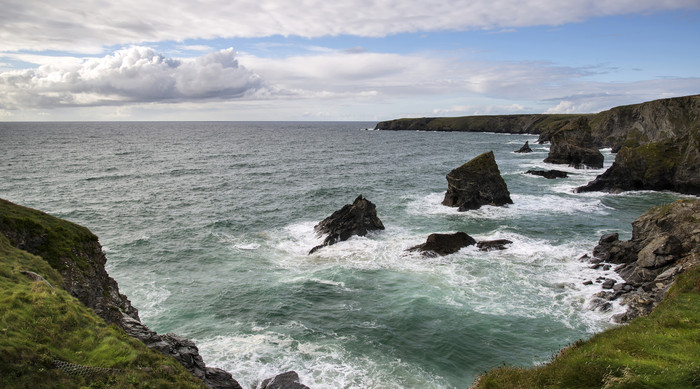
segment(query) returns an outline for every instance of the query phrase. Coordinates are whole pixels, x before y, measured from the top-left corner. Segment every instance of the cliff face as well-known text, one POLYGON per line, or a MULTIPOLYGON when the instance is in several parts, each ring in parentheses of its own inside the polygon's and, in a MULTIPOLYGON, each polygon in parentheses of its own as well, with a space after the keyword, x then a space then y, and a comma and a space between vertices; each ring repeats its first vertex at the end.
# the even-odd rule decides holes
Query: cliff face
POLYGON ((588 120, 582 116, 571 121, 562 128, 551 135, 551 146, 548 156, 543 162, 559 164, 567 164, 579 169, 587 167, 596 168, 603 168, 604 157, 596 147, 592 139, 590 126, 588 120))
POLYGON ((148 346, 174 358, 211 388, 241 388, 229 373, 219 369, 206 367, 193 342, 173 334, 159 335, 141 323, 136 309, 131 304, 125 295, 119 293, 117 282, 109 276, 104 267, 106 258, 96 236, 86 228, 51 216, 42 212, 17 205, 0 198, 0 234, 4 235, 12 246, 42 258, 62 276, 64 289, 108 323, 114 323, 128 334, 144 343, 148 346))
POLYGON ((476 132, 511 133, 524 134, 536 134, 559 129, 571 119, 583 115, 560 115, 531 114, 527 115, 491 115, 445 118, 429 118, 399 119, 381 122, 376 125, 375 129, 379 130, 402 131, 400 130, 417 131, 476 132))

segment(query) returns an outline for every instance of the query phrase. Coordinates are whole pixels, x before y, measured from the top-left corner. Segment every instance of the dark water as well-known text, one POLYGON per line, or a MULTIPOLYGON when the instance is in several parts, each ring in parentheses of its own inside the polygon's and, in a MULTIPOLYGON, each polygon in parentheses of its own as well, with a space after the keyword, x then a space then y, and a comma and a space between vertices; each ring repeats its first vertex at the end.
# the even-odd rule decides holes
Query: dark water
MULTIPOLYGON (((548 361, 559 348, 611 326, 610 317, 622 308, 606 313, 592 311, 587 304, 600 285, 583 286, 582 281, 611 273, 592 270, 577 259, 591 250, 602 233, 617 231, 628 239, 632 221, 650 207, 679 198, 670 193, 572 194, 572 189, 593 179, 601 170, 582 171, 543 164, 548 146, 536 145, 530 154, 513 154, 527 140, 534 145, 537 136, 455 133, 361 131, 375 123, 252 123, 230 122, 106 123, 0 123, 0 197, 85 225, 98 235, 108 258, 108 270, 139 310, 144 322, 159 333, 175 332, 196 340, 207 363, 231 371, 245 388, 286 369, 297 370, 305 384, 315 388, 467 388, 478 373, 503 363, 527 366, 548 361), (461 213, 440 204, 446 187, 445 173, 474 157, 492 149, 515 204, 461 213), (325 248, 310 256, 307 251, 318 243, 312 226, 360 194, 374 202, 387 230, 325 248), (484 253, 470 247, 450 256, 427 259, 403 250, 424 241, 429 233, 465 231, 479 240, 505 238, 515 242, 506 251, 484 253), (530 168, 555 168, 570 171, 569 179, 552 180, 521 174, 530 168)), ((614 157, 605 151, 607 168, 614 157)))

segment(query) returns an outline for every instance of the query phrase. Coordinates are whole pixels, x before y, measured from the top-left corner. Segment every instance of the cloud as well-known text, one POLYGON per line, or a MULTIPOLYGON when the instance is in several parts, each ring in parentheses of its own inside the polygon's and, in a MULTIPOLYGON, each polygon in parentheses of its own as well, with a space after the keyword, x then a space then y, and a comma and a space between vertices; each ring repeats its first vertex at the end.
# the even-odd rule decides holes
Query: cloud
POLYGON ((166 58, 147 47, 134 46, 97 59, 67 60, 44 64, 35 69, 29 69, 0 73, 0 93, 6 97, 0 101, 0 109, 47 108, 66 106, 86 106, 124 104, 144 102, 176 102, 209 99, 233 99, 248 96, 264 89, 264 82, 259 76, 238 64, 233 49, 222 50, 191 59, 166 58))
POLYGON ((560 25, 605 16, 652 13, 658 11, 700 8, 698 0, 574 0, 570 1, 550 0, 473 0, 468 2, 457 0, 439 0, 414 2, 398 0, 350 0, 339 2, 329 2, 325 0, 240 0, 233 2, 226 0, 173 1, 157 0, 148 1, 138 0, 103 1, 76 0, 69 2, 42 2, 40 8, 36 3, 23 0, 5 0, 0 18, 0 41, 5 51, 31 50, 67 50, 84 53, 100 54, 105 46, 164 41, 182 41, 195 38, 208 39, 214 38, 261 37, 274 35, 311 37, 348 35, 370 37, 378 37, 409 32, 488 29, 499 30, 540 25, 560 25))

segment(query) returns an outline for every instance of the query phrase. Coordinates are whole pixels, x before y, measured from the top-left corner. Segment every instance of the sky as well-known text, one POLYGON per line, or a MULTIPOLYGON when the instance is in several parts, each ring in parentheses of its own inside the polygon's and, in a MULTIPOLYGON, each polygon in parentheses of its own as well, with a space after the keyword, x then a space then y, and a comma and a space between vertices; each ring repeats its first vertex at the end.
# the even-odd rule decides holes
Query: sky
POLYGON ((700 94, 700 0, 338 0, 118 0, 0 0, 0 121, 127 120, 317 120, 376 121, 396 118, 531 113, 589 113, 661 98, 700 94))

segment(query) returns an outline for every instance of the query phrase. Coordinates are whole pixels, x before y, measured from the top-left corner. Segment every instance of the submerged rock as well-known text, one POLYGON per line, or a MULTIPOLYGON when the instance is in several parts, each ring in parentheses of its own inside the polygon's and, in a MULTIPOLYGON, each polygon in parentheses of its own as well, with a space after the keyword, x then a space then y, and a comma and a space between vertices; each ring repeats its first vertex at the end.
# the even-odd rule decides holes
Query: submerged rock
POLYGON ((568 177, 568 173, 560 170, 542 170, 544 171, 536 170, 529 170, 524 173, 543 177, 549 179, 564 178, 568 177))
POLYGON ((322 244, 315 247, 310 250, 309 255, 323 247, 334 244, 340 241, 344 241, 354 235, 363 236, 367 235, 368 231, 386 229, 376 213, 376 206, 361 195, 354 200, 353 204, 347 204, 327 218, 317 224, 314 229, 319 236, 327 233, 327 236, 322 244))
POLYGON ((460 212, 479 208, 483 205, 489 205, 500 206, 513 203, 506 184, 500 174, 493 152, 489 151, 478 156, 447 174, 448 188, 442 204, 451 207, 458 207, 460 212))
POLYGON ((480 241, 477 243, 477 247, 482 251, 503 250, 507 249, 506 244, 512 244, 513 242, 509 240, 505 239, 496 239, 498 240, 480 241))
POLYGON ((543 161, 548 163, 565 164, 577 168, 583 168, 587 167, 596 168, 603 168, 604 158, 594 143, 591 134, 591 129, 588 120, 584 117, 579 117, 551 135, 551 145, 548 157, 543 161))
POLYGON ((518 150, 514 152, 519 153, 527 153, 532 152, 532 150, 529 146, 529 141, 524 142, 526 143, 518 150))
POLYGON ((461 248, 476 244, 477 242, 469 235, 463 232, 457 232, 452 234, 442 234, 438 233, 430 234, 425 243, 410 248, 406 251, 419 251, 428 256, 442 256, 454 253, 460 250, 461 248))

